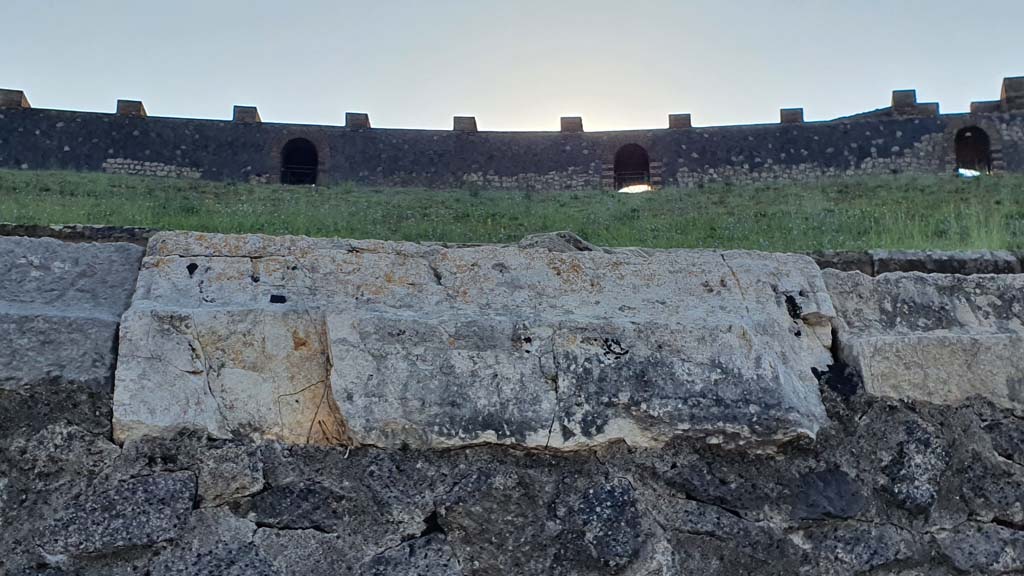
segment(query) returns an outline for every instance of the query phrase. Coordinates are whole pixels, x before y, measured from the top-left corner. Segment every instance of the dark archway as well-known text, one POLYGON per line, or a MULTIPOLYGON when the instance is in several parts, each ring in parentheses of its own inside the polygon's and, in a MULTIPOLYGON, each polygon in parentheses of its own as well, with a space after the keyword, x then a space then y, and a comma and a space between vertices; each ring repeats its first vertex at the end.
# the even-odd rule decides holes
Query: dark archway
POLYGON ((615 186, 616 190, 635 185, 649 185, 651 181, 649 155, 643 147, 636 144, 628 144, 623 146, 616 152, 614 160, 614 170, 615 186))
POLYGON ((307 185, 317 184, 317 179, 319 167, 319 156, 315 145, 310 141, 304 138, 295 138, 287 142, 284 146, 281 153, 281 169, 280 180, 282 184, 307 185))
POLYGON ((958 169, 968 169, 986 173, 991 172, 991 143, 988 134, 978 126, 970 126, 957 131, 955 138, 956 160, 958 169))

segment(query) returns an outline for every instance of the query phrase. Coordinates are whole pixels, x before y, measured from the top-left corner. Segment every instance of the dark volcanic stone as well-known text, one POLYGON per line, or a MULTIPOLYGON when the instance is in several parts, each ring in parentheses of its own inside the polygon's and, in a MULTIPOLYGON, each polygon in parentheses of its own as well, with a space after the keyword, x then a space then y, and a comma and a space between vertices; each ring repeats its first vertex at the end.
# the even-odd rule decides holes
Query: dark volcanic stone
POLYGON ((188 471, 153 475, 121 481, 110 487, 88 492, 73 500, 48 524, 40 535, 40 547, 51 554, 84 555, 105 554, 132 547, 149 546, 178 537, 187 520, 195 496, 195 476, 188 471))
POLYGON ((368 576, 716 574, 725 575, 861 574, 907 576, 1013 573, 1020 570, 1024 469, 1016 462, 1022 420, 990 403, 952 407, 880 400, 856 391, 849 395, 823 392, 832 423, 814 441, 787 445, 772 453, 753 453, 681 438, 660 449, 643 449, 616 443, 593 449, 556 453, 491 446, 429 451, 255 444, 242 439, 213 440, 195 432, 131 442, 122 449, 111 443, 102 417, 108 397, 68 383, 3 393, 0 416, 0 574, 151 575, 215 574, 238 575, 368 576))
POLYGON ((836 469, 831 469, 805 474, 799 478, 795 486, 792 507, 792 517, 796 520, 817 520, 851 518, 856 516, 863 510, 865 501, 859 486, 847 473, 836 469))

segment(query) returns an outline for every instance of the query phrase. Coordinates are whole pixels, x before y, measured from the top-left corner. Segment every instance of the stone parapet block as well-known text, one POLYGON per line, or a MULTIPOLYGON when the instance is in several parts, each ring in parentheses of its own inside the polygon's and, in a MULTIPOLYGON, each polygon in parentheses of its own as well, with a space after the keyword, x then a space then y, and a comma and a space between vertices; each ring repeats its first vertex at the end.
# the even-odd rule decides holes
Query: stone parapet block
POLYGON ((0 109, 29 109, 31 106, 24 92, 20 90, 4 89, 0 89, 0 109))
POLYGON ((147 117, 146 109, 141 101, 131 100, 117 100, 116 114, 123 116, 142 117, 147 117))

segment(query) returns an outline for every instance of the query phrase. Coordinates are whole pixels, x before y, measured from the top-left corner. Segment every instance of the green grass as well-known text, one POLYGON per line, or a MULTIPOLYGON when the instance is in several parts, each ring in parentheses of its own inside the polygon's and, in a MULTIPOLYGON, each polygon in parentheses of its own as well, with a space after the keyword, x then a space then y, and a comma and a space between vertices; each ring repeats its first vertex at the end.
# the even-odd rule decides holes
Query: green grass
POLYGON ((0 171, 0 221, 28 224, 100 224, 233 233, 252 232, 427 241, 472 242, 513 242, 530 233, 570 229, 596 244, 616 246, 746 248, 777 251, 846 250, 877 248, 937 249, 1021 249, 1024 245, 1024 175, 1002 175, 967 181, 949 177, 896 176, 829 180, 811 184, 718 185, 697 189, 668 189, 640 195, 623 195, 608 191, 548 192, 394 189, 347 185, 314 188, 220 183, 80 173, 0 171))

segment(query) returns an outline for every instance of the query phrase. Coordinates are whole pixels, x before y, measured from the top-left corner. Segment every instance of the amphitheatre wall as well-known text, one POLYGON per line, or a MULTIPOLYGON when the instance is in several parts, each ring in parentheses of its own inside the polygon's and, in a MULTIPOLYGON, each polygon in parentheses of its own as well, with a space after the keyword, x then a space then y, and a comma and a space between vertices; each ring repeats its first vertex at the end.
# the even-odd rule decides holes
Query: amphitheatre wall
POLYGON ((829 121, 805 122, 801 110, 782 110, 778 124, 694 128, 689 115, 670 115, 668 129, 586 132, 581 118, 565 118, 560 132, 479 132, 475 117, 456 117, 451 130, 411 130, 372 127, 368 115, 347 113, 345 126, 297 125, 264 122, 254 107, 236 107, 232 121, 150 117, 141 102, 120 101, 115 114, 34 109, 20 91, 0 90, 0 168, 93 171, 229 181, 327 183, 352 182, 385 186, 460 187, 539 189, 611 188, 639 180, 657 186, 691 186, 714 182, 788 181, 863 174, 918 173, 949 173, 960 167, 1013 172, 1024 171, 1024 92, 1024 78, 1006 78, 1001 100, 974 103, 970 114, 940 114, 936 104, 917 102, 914 91, 894 91, 891 107, 829 121))

